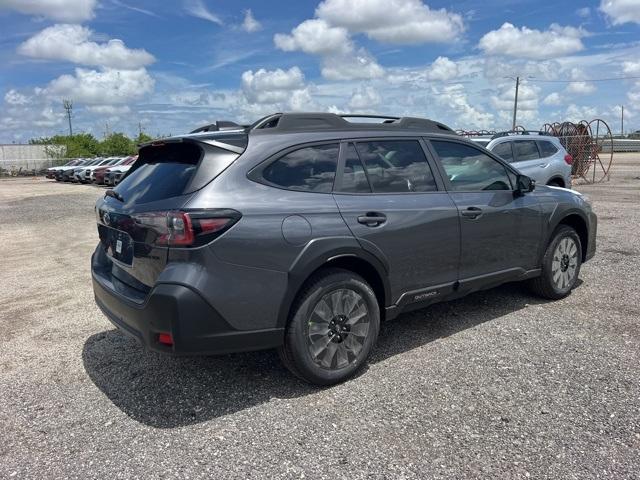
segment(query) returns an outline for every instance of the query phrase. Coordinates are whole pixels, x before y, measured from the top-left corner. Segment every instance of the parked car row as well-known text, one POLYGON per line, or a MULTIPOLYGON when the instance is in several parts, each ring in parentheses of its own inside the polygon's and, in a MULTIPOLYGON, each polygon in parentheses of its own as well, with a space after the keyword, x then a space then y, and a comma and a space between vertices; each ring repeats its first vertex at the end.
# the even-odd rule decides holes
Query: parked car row
POLYGON ((46 170, 46 178, 53 179, 64 182, 85 183, 93 183, 101 185, 113 186, 117 185, 138 157, 138 155, 124 157, 115 157, 83 159, 84 158, 74 159, 64 165, 56 167, 52 167, 46 170))

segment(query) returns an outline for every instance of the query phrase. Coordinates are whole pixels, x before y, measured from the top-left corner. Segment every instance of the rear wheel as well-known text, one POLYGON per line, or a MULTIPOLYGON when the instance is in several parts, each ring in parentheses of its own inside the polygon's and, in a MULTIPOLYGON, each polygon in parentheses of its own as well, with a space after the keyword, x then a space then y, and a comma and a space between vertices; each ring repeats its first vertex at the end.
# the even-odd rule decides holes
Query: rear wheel
POLYGON ((560 225, 555 231, 543 257, 541 275, 531 281, 531 288, 536 294, 549 299, 561 299, 569 294, 576 284, 580 270, 582 256, 581 245, 579 237, 574 229, 565 225, 560 225))
POLYGON ((563 187, 564 186, 560 180, 554 179, 552 180, 551 180, 546 184, 549 186, 559 187, 563 187))
POLYGON ((315 275, 299 295, 294 303, 292 315, 286 331, 284 344, 279 350, 280 357, 287 368, 294 374, 307 382, 319 385, 329 385, 341 382, 353 375, 365 362, 378 336, 380 320, 379 307, 374 292, 364 279, 350 271, 338 269, 330 269, 315 275))

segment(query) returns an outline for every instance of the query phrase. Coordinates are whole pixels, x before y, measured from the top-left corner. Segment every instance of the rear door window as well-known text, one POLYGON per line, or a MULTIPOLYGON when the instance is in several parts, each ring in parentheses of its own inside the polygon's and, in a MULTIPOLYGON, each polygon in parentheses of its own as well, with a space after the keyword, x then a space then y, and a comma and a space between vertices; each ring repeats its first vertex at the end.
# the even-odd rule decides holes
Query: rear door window
POLYGON ((558 148, 550 142, 548 141, 538 141, 538 147, 542 158, 543 157, 549 157, 553 155, 558 152, 558 148))
POLYGON ((212 180, 236 159, 239 154, 215 147, 206 146, 206 154, 202 147, 194 143, 188 142, 181 143, 169 143, 161 145, 152 145, 144 147, 140 150, 139 157, 122 182, 116 187, 116 191, 120 194, 125 201, 135 203, 146 203, 186 194, 191 193, 201 188, 212 180))
POLYGON ((311 146, 298 149, 288 153, 268 165, 262 172, 263 179, 269 184, 290 190, 326 193, 332 192, 339 151, 339 143, 311 146))
POLYGON ((514 161, 513 153, 512 148, 512 142, 503 142, 493 147, 492 152, 500 157, 504 160, 510 163, 514 161))
POLYGON ((380 141, 360 142, 356 144, 358 154, 364 165, 370 185, 374 193, 401 193, 437 191, 435 180, 420 143, 416 140, 382 140, 380 141))
POLYGON ((513 148, 514 146, 516 161, 523 161, 532 160, 540 158, 540 155, 535 141, 531 140, 522 140, 514 142, 513 148))
POLYGON ((363 165, 353 144, 348 144, 346 152, 344 169, 342 177, 342 184, 339 191, 353 193, 370 193, 371 189, 363 165))

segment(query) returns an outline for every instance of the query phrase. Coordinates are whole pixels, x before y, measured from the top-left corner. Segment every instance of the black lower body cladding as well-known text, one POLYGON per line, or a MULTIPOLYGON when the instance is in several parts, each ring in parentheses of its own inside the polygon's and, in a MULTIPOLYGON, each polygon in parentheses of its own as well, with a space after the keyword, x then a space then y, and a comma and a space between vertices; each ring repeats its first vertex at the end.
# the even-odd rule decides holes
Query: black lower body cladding
POLYGON ((157 284, 142 303, 129 301, 119 294, 107 278, 102 278, 94 271, 93 276, 93 286, 96 303, 111 322, 123 332, 132 336, 149 349, 165 353, 180 354, 219 354, 276 347, 282 343, 284 330, 277 328, 271 329, 247 331, 235 330, 198 294, 190 288, 176 284, 157 284), (159 342, 159 334, 171 334, 173 345, 167 345, 159 342))

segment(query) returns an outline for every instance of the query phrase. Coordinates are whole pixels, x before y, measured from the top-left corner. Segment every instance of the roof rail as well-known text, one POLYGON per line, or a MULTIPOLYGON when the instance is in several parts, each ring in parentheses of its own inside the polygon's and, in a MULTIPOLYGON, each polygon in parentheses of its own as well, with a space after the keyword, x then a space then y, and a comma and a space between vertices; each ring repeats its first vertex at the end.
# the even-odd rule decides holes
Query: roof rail
POLYGON ((456 135, 456 132, 449 127, 439 122, 423 118, 354 114, 344 114, 340 115, 325 112, 315 113, 277 113, 263 118, 254 123, 248 130, 273 130, 279 132, 310 131, 317 130, 356 130, 369 129, 404 130, 408 129, 456 135), (349 118, 360 119, 366 118, 384 120, 380 123, 364 122, 356 122, 348 121, 349 118))
POLYGON ((496 133, 490 138, 493 139, 507 136, 522 135, 531 135, 533 134, 541 136, 550 136, 551 134, 547 132, 542 131, 520 130, 510 130, 496 133))
POLYGON ((226 121, 222 120, 220 121, 216 121, 210 124, 205 125, 194 130, 190 132, 191 134, 196 133, 217 131, 243 128, 242 126, 232 121, 226 121))

